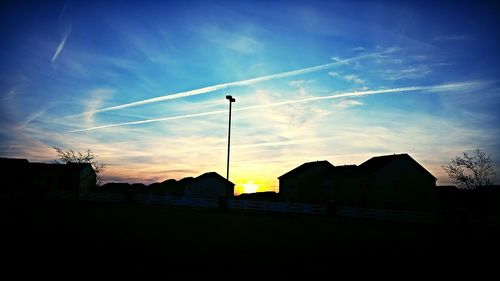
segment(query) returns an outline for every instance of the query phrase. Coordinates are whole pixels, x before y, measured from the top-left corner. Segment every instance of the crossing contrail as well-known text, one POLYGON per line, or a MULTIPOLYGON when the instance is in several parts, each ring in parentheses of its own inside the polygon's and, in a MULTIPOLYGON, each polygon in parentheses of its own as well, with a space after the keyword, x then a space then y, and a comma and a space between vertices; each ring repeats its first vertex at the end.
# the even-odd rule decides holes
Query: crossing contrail
MULTIPOLYGON (((320 96, 307 98, 260 105, 249 106, 241 108, 233 109, 233 111, 245 111, 291 104, 308 102, 322 100, 350 97, 356 97, 392 93, 397 93, 418 91, 427 90, 434 92, 455 90, 464 89, 478 85, 479 82, 473 82, 467 82, 453 83, 429 86, 421 86, 403 87, 386 89, 359 91, 348 92, 344 93, 326 96, 320 96)), ((120 126, 144 124, 171 120, 205 116, 227 113, 227 110, 220 110, 218 111, 214 111, 184 115, 158 118, 127 122, 103 125, 81 129, 72 130, 68 132, 79 132, 95 130, 120 126)))
POLYGON ((335 62, 311 67, 285 72, 268 75, 245 80, 238 81, 219 84, 201 88, 152 98, 134 102, 113 106, 85 112, 82 114, 93 114, 97 113, 117 110, 132 107, 153 103, 175 99, 208 93, 233 87, 249 85, 269 80, 294 76, 324 70, 339 65, 345 64, 352 61, 360 60, 365 58, 378 56, 384 54, 395 52, 398 49, 392 48, 387 51, 367 54, 343 60, 336 60, 335 62))

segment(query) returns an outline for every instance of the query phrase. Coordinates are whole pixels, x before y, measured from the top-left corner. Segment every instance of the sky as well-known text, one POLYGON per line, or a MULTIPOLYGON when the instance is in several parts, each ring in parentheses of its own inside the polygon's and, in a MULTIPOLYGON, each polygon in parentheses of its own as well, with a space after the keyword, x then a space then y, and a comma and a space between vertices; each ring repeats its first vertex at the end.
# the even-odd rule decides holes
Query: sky
POLYGON ((31 161, 48 162, 57 158, 54 147, 77 151, 91 150, 106 167, 103 174, 104 182, 148 183, 199 175, 213 170, 226 177, 229 103, 225 95, 232 95, 236 100, 232 107, 230 180, 236 183, 236 194, 259 191, 278 191, 277 177, 305 162, 328 159, 333 165, 359 164, 375 156, 398 153, 408 153, 435 176, 439 186, 451 183, 441 166, 462 153, 478 148, 491 155, 497 174, 500 170, 500 67, 500 27, 499 7, 478 1, 321 1, 5 1, 0 4, 0 156, 25 158, 31 161))

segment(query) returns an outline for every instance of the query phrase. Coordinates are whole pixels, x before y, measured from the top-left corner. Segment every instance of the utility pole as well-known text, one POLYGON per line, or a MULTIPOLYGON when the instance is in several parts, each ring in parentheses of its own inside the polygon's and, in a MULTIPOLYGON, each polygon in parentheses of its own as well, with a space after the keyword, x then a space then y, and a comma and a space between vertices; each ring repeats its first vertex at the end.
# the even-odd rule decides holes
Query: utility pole
MULTIPOLYGON (((227 162, 227 177, 226 175, 227 184, 226 182, 227 188, 226 193, 229 193, 230 186, 229 177, 229 173, 230 153, 230 146, 231 126, 231 106, 234 101, 235 103, 235 98, 234 98, 230 95, 226 95, 226 98, 229 102, 229 120, 228 139, 228 143, 227 162)), ((233 195, 231 194, 226 194, 228 198, 233 195)))

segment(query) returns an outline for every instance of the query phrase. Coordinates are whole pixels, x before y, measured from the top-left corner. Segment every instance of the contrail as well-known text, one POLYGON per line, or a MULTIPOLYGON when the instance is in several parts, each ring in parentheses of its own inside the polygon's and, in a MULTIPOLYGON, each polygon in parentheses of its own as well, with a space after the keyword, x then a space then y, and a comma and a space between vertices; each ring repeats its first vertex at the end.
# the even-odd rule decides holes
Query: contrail
POLYGON ((439 85, 429 86, 420 86, 404 87, 388 89, 373 90, 361 91, 349 92, 345 93, 326 96, 314 97, 295 100, 286 101, 277 103, 258 105, 235 109, 232 111, 241 111, 260 108, 277 106, 298 103, 314 101, 318 100, 331 99, 341 98, 346 97, 351 97, 371 95, 391 93, 401 92, 418 91, 424 90, 443 91, 466 87, 471 86, 477 84, 477 82, 464 82, 462 83, 455 83, 439 85))
MULTIPOLYGON (((253 147, 268 146, 280 146, 294 144, 300 144, 305 143, 316 142, 324 140, 329 140, 337 138, 335 137, 324 137, 322 138, 312 138, 308 139, 292 140, 283 141, 275 142, 265 142, 249 144, 238 145, 234 145, 231 147, 249 148, 253 147)), ((227 147, 219 147, 222 149, 227 149, 227 147)))
MULTIPOLYGON (((285 105, 299 103, 321 100, 363 96, 372 95, 392 93, 417 91, 428 90, 435 92, 462 89, 473 86, 478 84, 478 82, 463 82, 459 83, 453 83, 440 85, 426 86, 417 86, 375 90, 359 91, 349 92, 326 96, 315 97, 293 100, 286 101, 275 103, 251 106, 241 108, 233 109, 233 111, 246 111, 255 109, 285 105)), ((68 132, 79 132, 95 130, 113 127, 131 125, 143 124, 163 121, 196 117, 227 113, 227 110, 215 111, 184 115, 150 119, 129 122, 110 124, 81 129, 72 130, 68 132)))
POLYGON ((71 33, 71 24, 68 29, 63 33, 62 39, 55 52, 51 60, 51 63, 54 64, 55 60, 56 60, 63 49, 65 45, 66 41, 71 33))
POLYGON ((220 111, 216 111, 201 113, 184 115, 178 116, 159 118, 142 120, 129 122, 120 123, 97 126, 83 129, 79 129, 70 131, 68 132, 78 132, 94 130, 107 128, 128 125, 133 125, 150 123, 170 120, 187 118, 203 116, 218 114, 224 113, 228 111, 224 110, 218 110, 220 111))
POLYGON ((335 62, 311 67, 285 72, 268 75, 250 79, 233 82, 219 84, 202 88, 162 96, 143 100, 120 105, 103 108, 88 112, 84 112, 83 114, 91 114, 96 113, 116 110, 164 101, 213 92, 219 90, 240 86, 244 86, 253 84, 274 79, 289 77, 324 70, 339 65, 345 64, 349 62, 366 58, 394 52, 398 49, 392 49, 382 52, 367 54, 352 58, 341 60, 336 60, 335 62))

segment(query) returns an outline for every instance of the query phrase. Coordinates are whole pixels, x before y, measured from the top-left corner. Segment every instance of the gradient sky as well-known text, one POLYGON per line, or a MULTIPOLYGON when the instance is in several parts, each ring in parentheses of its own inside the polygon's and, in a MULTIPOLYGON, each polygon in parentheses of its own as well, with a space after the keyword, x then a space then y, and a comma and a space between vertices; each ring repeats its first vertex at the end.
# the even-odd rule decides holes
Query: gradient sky
POLYGON ((225 177, 228 118, 227 93, 236 98, 233 108, 231 148, 231 180, 237 184, 236 193, 253 191, 251 183, 259 186, 258 191, 277 190, 277 177, 304 162, 326 159, 335 165, 358 164, 376 155, 408 153, 438 178, 438 185, 451 183, 440 166, 458 154, 478 148, 490 154, 498 174, 500 163, 500 99, 499 10, 496 6, 474 2, 368 1, 307 1, 35 1, 14 1, 1 3, 0 94, 0 156, 26 158, 32 161, 49 161, 57 157, 52 146, 79 151, 91 149, 106 166, 104 181, 142 182, 148 183, 216 171, 225 177))

